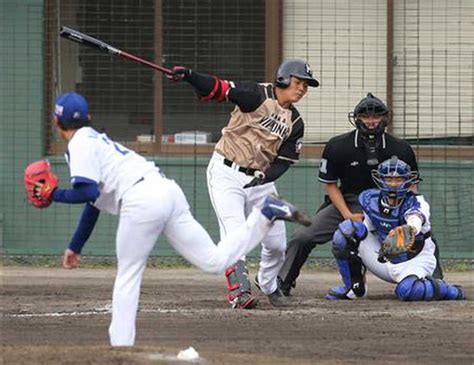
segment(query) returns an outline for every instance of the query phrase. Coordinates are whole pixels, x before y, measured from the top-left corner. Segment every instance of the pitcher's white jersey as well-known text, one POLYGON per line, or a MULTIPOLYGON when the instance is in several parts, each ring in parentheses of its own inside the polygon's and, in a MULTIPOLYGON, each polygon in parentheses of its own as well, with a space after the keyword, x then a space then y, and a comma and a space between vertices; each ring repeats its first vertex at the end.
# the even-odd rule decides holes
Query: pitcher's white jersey
POLYGON ((133 151, 109 139, 104 133, 100 133, 90 127, 83 127, 78 130, 69 142, 66 157, 70 169, 71 181, 73 185, 84 181, 91 180, 97 183, 100 194, 97 200, 92 204, 99 209, 115 215, 119 213, 120 200, 125 192, 147 173, 158 170, 155 164, 147 160, 133 151))

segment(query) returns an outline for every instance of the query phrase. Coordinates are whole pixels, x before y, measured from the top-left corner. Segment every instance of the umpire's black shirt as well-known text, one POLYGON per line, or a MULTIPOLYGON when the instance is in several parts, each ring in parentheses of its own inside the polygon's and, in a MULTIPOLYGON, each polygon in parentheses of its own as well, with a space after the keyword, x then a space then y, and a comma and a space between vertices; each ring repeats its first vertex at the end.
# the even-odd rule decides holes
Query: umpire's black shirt
MULTIPOLYGON (((319 169, 319 176, 318 180, 324 183, 336 183, 340 179, 340 189, 343 194, 357 194, 366 189, 376 187, 371 175, 371 170, 377 167, 367 165, 367 155, 362 137, 357 129, 348 133, 334 137, 328 141, 323 151, 319 169)), ((408 142, 385 133, 384 132, 378 151, 378 159, 379 163, 384 161, 395 155, 400 159, 410 165, 412 171, 418 170, 415 154, 408 142)))

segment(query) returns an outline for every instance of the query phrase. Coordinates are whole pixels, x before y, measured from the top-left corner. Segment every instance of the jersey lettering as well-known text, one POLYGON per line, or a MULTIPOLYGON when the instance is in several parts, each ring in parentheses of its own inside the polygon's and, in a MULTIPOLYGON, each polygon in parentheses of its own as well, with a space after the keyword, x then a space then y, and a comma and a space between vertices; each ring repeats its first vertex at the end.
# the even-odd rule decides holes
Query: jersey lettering
POLYGON ((131 151, 129 150, 120 144, 115 142, 112 142, 109 138, 104 135, 102 135, 102 139, 105 143, 109 145, 113 145, 116 151, 123 155, 125 155, 129 153, 131 151))
POLYGON ((257 123, 271 132, 272 134, 277 135, 283 140, 287 139, 290 133, 290 127, 286 124, 284 119, 277 115, 273 113, 269 116, 266 116, 259 120, 257 123))
POLYGON ((328 163, 327 159, 323 158, 322 158, 320 162, 320 166, 319 169, 321 173, 326 174, 327 174, 327 161, 328 163))

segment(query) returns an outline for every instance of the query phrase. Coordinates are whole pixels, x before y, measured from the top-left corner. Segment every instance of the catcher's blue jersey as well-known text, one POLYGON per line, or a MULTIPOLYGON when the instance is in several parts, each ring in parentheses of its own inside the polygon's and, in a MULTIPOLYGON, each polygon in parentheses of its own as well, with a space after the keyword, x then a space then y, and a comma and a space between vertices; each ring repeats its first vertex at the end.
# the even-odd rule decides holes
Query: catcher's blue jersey
POLYGON ((430 231, 429 213, 429 206, 423 196, 408 192, 406 197, 401 205, 397 208, 387 208, 381 204, 381 193, 379 189, 369 189, 362 192, 359 196, 359 201, 365 214, 365 222, 370 232, 376 232, 380 243, 384 240, 390 230, 400 225, 406 224, 407 217, 412 214, 416 214, 422 219, 423 223, 421 232, 417 235, 417 239, 422 239, 423 234, 430 231))

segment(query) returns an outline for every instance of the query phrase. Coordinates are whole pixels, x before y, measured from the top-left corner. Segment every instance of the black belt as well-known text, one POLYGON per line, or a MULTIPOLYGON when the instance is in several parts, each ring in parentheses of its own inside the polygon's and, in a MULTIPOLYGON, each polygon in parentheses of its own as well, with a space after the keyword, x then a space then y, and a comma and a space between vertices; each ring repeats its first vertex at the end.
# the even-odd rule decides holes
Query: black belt
MULTIPOLYGON (((238 171, 243 173, 249 176, 255 176, 255 172, 260 170, 258 170, 253 168, 248 168, 240 167, 239 166, 238 171)), ((233 163, 234 165, 233 161, 224 158, 223 163, 227 166, 232 167, 233 163)))

